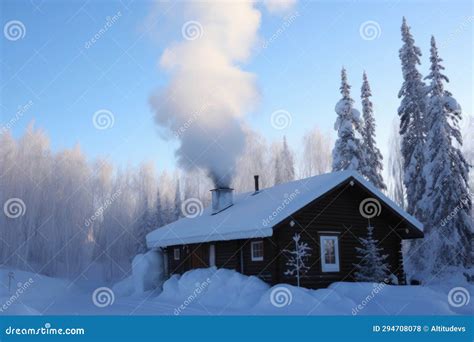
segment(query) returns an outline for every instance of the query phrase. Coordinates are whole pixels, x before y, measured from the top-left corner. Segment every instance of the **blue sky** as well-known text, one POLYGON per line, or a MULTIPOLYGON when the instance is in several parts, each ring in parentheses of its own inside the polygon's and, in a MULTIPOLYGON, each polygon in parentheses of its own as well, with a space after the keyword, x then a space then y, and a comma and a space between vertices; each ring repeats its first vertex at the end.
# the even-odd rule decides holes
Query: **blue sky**
MULTIPOLYGON (((174 168, 176 142, 163 140, 158 133, 148 101, 153 91, 166 85, 168 75, 159 68, 158 61, 165 47, 174 41, 182 39, 180 18, 169 19, 158 13, 155 24, 150 27, 146 22, 153 5, 148 1, 55 1, 3 0, 0 6, 0 22, 3 28, 12 20, 20 21, 25 27, 24 38, 9 41, 4 33, 0 40, 0 78, 1 126, 11 121, 19 107, 31 102, 31 106, 12 126, 13 135, 20 136, 31 119, 48 133, 54 150, 73 147, 78 142, 89 158, 108 156, 118 165, 137 164, 143 161, 153 161, 159 169, 174 168), (114 126, 100 131, 93 126, 92 117, 100 109, 107 109, 114 114, 114 126), (87 48, 86 44, 106 23, 108 17, 112 17, 120 12, 120 16, 97 41, 87 48)), ((360 107, 359 95, 363 69, 367 71, 373 92, 379 146, 385 153, 391 125, 399 103, 397 96, 401 83, 400 63, 398 57, 401 17, 406 16, 418 45, 423 53, 421 72, 427 74, 430 36, 435 34, 450 82, 447 87, 459 101, 466 115, 473 114, 473 3, 468 1, 313 1, 297 3, 294 9, 299 14, 286 26, 284 17, 269 14, 263 7, 260 34, 262 42, 275 36, 264 50, 259 43, 248 63, 241 65, 242 69, 255 73, 262 97, 257 109, 245 117, 250 126, 271 140, 286 135, 295 150, 300 146, 301 136, 310 128, 316 125, 334 135, 333 126, 335 119, 334 107, 339 98, 339 75, 342 64, 346 67, 356 105, 360 107), (292 125, 284 130, 275 130, 270 123, 271 112, 282 108, 292 114, 292 125), (359 31, 361 24, 374 20, 380 27, 379 36, 372 40, 364 40, 359 31)))

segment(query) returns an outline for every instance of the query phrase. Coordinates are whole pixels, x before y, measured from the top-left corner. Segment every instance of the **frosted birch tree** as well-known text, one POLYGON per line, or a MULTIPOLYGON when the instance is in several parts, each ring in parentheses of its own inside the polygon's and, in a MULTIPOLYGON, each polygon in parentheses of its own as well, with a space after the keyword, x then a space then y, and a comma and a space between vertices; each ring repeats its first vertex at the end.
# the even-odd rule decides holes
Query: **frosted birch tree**
POLYGON ((237 161, 236 175, 232 183, 235 190, 241 192, 254 190, 254 180, 253 175, 259 175, 260 188, 267 187, 273 185, 274 179, 274 168, 268 167, 272 162, 267 141, 262 135, 252 130, 248 129, 246 133, 246 146, 244 151, 237 161))
POLYGON ((303 150, 300 156, 300 177, 305 178, 329 172, 331 171, 332 158, 331 153, 332 140, 329 134, 322 133, 318 127, 314 127, 303 136, 303 150))
POLYGON ((286 264, 289 268, 285 271, 284 275, 295 276, 297 282, 297 286, 300 287, 300 282, 301 276, 305 274, 310 268, 304 263, 308 260, 306 259, 311 256, 311 249, 306 242, 302 242, 300 234, 296 233, 293 237, 294 245, 294 249, 290 250, 286 249, 283 252, 288 254, 289 256, 288 260, 286 264))
POLYGON ((294 180, 295 178, 294 153, 289 149, 287 142, 286 137, 283 137, 283 141, 281 147, 277 150, 274 163, 275 171, 275 178, 274 183, 277 184, 285 183, 294 180))
MULTIPOLYGON (((137 251, 137 241, 144 241, 145 231, 136 230, 136 224, 143 213, 143 208, 152 206, 157 180, 154 171, 146 167, 117 170, 103 158, 89 163, 79 146, 55 152, 51 151, 47 135, 30 124, 24 134, 17 140, 7 131, 0 135, 0 202, 3 211, 0 217, 0 263, 15 268, 33 271, 52 276, 75 277, 90 269, 99 269, 108 280, 118 280, 129 273, 131 260, 137 251)), ((173 191, 165 194, 168 198, 174 196, 173 191)), ((162 208, 157 208, 163 217, 162 208)))

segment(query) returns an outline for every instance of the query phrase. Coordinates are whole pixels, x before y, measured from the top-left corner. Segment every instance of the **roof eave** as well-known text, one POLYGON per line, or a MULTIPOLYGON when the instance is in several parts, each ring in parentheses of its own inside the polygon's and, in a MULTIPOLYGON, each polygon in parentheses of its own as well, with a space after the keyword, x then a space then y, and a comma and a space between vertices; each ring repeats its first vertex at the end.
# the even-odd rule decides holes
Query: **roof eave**
POLYGON ((180 242, 181 243, 177 244, 175 238, 171 238, 155 239, 151 241, 147 241, 147 248, 162 248, 176 245, 182 245, 200 243, 204 243, 220 241, 225 241, 258 238, 269 237, 273 235, 273 227, 267 227, 265 228, 257 228, 254 230, 243 232, 236 232, 221 234, 218 233, 213 235, 197 235, 184 238, 180 238, 180 242))

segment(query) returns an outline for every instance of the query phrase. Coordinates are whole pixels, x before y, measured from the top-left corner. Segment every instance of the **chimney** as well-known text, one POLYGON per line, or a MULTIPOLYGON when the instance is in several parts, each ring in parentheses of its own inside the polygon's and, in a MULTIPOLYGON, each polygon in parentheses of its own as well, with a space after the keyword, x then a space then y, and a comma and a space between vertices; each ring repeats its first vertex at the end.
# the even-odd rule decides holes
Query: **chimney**
POLYGON ((259 175, 254 175, 255 187, 255 193, 259 192, 259 175))
POLYGON ((211 190, 212 194, 212 215, 216 214, 224 210, 233 205, 233 190, 235 189, 229 188, 218 188, 211 190))

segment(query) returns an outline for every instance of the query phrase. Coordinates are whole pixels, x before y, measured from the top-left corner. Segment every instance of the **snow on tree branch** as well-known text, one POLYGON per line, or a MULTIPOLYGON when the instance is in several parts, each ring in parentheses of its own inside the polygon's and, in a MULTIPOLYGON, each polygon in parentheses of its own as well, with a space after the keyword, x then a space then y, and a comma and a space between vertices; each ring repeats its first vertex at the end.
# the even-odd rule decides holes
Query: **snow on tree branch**
POLYGON ((300 285, 300 281, 301 275, 305 274, 311 267, 306 266, 305 262, 311 255, 310 251, 312 250, 306 242, 300 242, 300 234, 296 233, 293 237, 293 241, 295 242, 295 249, 293 250, 284 249, 283 252, 288 254, 289 258, 286 264, 289 268, 285 271, 284 275, 296 276, 298 288, 300 285))

